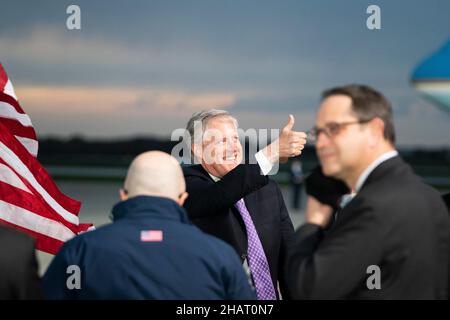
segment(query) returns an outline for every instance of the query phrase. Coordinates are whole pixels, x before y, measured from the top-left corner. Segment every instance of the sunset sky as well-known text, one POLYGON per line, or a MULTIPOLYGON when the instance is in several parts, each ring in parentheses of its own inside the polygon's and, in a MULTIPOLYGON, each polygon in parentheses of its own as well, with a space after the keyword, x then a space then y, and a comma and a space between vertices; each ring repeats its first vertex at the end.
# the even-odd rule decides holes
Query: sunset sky
POLYGON ((332 86, 350 83, 364 83, 381 90, 393 102, 399 146, 450 146, 450 115, 420 98, 409 82, 410 75, 417 64, 444 44, 450 38, 450 0, 380 1, 349 0, 345 1, 179 0, 141 1, 44 1, 2 0, 0 14, 0 60, 12 80, 23 108, 29 114, 39 137, 54 135, 64 137, 82 135, 88 138, 114 138, 141 135, 169 137, 173 129, 184 127, 192 112, 214 107, 227 109, 235 115, 243 128, 281 128, 291 112, 296 118, 295 130, 307 130, 314 125, 314 118, 321 91, 332 86), (72 3, 81 7, 81 30, 67 30, 66 25, 66 9, 72 3), (381 30, 369 30, 366 26, 366 9, 372 3, 381 7, 381 30))

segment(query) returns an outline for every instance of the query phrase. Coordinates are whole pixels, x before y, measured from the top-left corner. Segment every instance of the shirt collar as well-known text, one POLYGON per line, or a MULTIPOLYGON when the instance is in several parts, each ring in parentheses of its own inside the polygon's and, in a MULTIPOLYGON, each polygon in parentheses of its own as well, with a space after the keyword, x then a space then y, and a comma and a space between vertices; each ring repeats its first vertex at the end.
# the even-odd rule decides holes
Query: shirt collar
POLYGON ((168 219, 181 221, 181 222, 190 224, 187 214, 184 208, 179 206, 174 200, 165 197, 141 195, 127 199, 116 204, 113 208, 110 216, 114 222, 115 221, 126 218, 134 217, 138 216, 143 218, 158 219, 168 219))
POLYGON ((359 191, 366 180, 367 178, 373 170, 383 162, 384 162, 398 155, 398 153, 396 150, 392 150, 385 153, 380 156, 369 165, 358 178, 355 189, 356 189, 356 192, 360 192, 359 191))
POLYGON ((214 181, 215 182, 221 181, 219 180, 221 179, 213 175, 208 172, 207 172, 209 175, 214 181))
POLYGON ((344 194, 341 198, 340 204, 340 208, 344 208, 356 195, 356 193, 351 193, 347 194, 344 194))

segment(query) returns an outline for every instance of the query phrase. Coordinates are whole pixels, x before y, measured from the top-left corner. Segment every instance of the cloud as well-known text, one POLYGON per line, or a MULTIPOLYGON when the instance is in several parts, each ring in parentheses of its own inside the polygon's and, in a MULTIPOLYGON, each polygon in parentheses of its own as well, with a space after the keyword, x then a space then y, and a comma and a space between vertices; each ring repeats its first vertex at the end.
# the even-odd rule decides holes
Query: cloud
POLYGON ((185 68, 194 70, 201 65, 205 66, 222 65, 227 68, 235 66, 236 58, 224 59, 227 55, 212 47, 184 39, 180 39, 164 42, 153 43, 151 39, 144 39, 139 43, 128 44, 126 40, 126 35, 119 34, 115 40, 82 30, 78 31, 70 31, 60 27, 41 25, 29 30, 29 32, 17 37, 12 34, 0 36, 0 42, 2 46, 2 59, 8 60, 49 64, 57 64, 83 66, 116 66, 125 67, 136 66, 146 69, 153 67, 164 70, 161 66, 170 69, 174 68, 181 71, 185 68))
POLYGON ((125 111, 141 113, 158 112, 158 114, 189 113, 214 107, 219 108, 226 108, 231 106, 237 101, 237 95, 232 93, 208 92, 192 93, 167 89, 167 90, 147 88, 105 87, 42 86, 17 86, 16 92, 24 109, 30 112, 49 112, 69 114, 77 113, 90 114, 102 114, 108 112, 121 113, 125 111))
POLYGON ((44 26, 39 26, 22 37, 14 37, 3 35, 0 39, 0 43, 2 43, 2 57, 7 60, 32 61, 43 63, 58 64, 68 64, 72 63, 81 64, 92 64, 109 65, 119 63, 123 64, 128 62, 133 64, 145 62, 150 57, 157 58, 157 52, 152 52, 148 50, 142 51, 120 45, 94 37, 88 37, 82 31, 78 32, 71 31, 60 28, 55 28, 44 26))
POLYGON ((118 33, 117 38, 105 37, 95 33, 82 30, 78 31, 69 31, 62 28, 42 25, 29 30, 18 36, 12 33, 0 35, 0 43, 2 44, 1 59, 6 68, 10 65, 18 72, 11 76, 29 84, 50 84, 59 83, 70 84, 135 85, 150 84, 154 86, 175 86, 194 90, 207 88, 221 90, 225 89, 257 91, 261 94, 270 89, 282 90, 295 87, 303 79, 308 78, 308 82, 317 82, 316 76, 325 66, 313 56, 297 55, 283 51, 276 51, 269 54, 263 47, 241 49, 242 43, 236 39, 237 49, 224 50, 222 40, 218 39, 213 42, 204 42, 200 40, 180 37, 164 41, 144 37, 140 42, 127 43, 125 34, 118 33))

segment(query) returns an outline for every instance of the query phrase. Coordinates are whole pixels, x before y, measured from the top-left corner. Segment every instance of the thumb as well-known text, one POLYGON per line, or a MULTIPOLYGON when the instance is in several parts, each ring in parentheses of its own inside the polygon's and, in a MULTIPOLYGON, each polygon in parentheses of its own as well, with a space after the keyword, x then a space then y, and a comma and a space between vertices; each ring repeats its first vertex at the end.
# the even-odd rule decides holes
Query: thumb
POLYGON ((294 125, 295 120, 293 115, 291 113, 289 116, 289 119, 287 123, 283 129, 284 130, 286 130, 291 131, 294 125))

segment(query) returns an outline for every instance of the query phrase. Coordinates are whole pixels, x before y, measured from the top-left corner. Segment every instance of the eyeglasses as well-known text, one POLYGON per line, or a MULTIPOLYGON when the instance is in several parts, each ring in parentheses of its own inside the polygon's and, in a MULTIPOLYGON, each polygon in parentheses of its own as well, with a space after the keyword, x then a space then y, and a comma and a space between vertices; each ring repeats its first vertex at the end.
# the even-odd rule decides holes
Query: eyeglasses
POLYGON ((342 122, 340 123, 336 122, 332 122, 328 123, 322 128, 316 127, 316 126, 307 132, 308 133, 308 137, 312 142, 317 141, 318 137, 319 137, 320 133, 324 133, 328 138, 332 138, 339 134, 341 132, 342 128, 349 125, 358 124, 362 124, 367 123, 373 119, 369 119, 367 120, 361 120, 346 122, 342 122))

